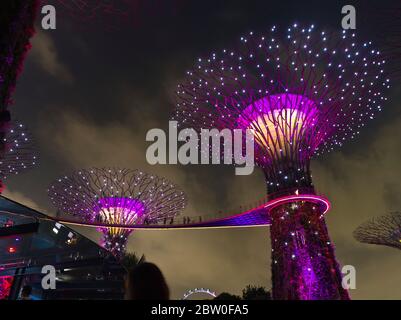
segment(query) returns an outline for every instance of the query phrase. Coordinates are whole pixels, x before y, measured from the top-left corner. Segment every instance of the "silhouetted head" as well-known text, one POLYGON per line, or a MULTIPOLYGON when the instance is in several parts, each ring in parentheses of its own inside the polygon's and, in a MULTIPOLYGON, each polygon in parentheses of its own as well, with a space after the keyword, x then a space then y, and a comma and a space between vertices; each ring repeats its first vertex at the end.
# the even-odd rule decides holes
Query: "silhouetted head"
POLYGON ((160 269, 156 265, 152 263, 145 262, 140 264, 130 271, 128 272, 128 276, 126 282, 126 299, 131 300, 169 300, 169 289, 166 282, 164 277, 160 269))

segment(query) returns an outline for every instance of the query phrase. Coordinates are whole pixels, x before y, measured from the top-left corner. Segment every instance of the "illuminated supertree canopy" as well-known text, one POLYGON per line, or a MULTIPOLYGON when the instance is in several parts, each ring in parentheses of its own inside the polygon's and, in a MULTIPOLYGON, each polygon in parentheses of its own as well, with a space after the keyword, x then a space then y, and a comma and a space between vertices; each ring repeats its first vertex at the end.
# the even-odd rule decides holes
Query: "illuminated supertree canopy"
POLYGON ((184 192, 166 179, 137 170, 108 168, 93 168, 78 171, 69 176, 61 177, 50 186, 48 193, 53 203, 62 213, 74 216, 87 223, 101 223, 112 226, 99 229, 103 234, 103 246, 117 257, 121 257, 124 253, 127 240, 132 230, 122 228, 121 226, 156 223, 162 220, 175 217, 185 206, 187 201, 184 192))
MULTIPOLYGON (((242 38, 236 50, 221 49, 204 58, 199 58, 195 68, 187 73, 186 77, 176 90, 176 109, 174 117, 182 128, 209 129, 252 129, 255 140, 255 161, 265 174, 268 193, 271 199, 284 195, 307 193, 315 193, 312 183, 309 160, 315 155, 330 151, 357 136, 369 120, 373 119, 382 109, 390 80, 385 75, 384 68, 386 61, 370 42, 357 43, 355 32, 350 31, 316 31, 314 25, 306 27, 295 24, 282 31, 274 25, 266 36, 250 32, 242 38)), ((274 299, 348 299, 348 294, 341 286, 341 276, 320 207, 310 202, 294 200, 269 211, 273 222, 271 227, 273 293, 274 299)))
POLYGON ((36 165, 37 161, 37 157, 35 153, 33 141, 26 129, 21 123, 13 123, 6 131, 2 141, 4 145, 4 153, 0 155, 0 179, 5 179, 11 175, 17 174, 36 165))
POLYGON ((360 226, 354 231, 354 235, 355 239, 363 243, 382 245, 396 248, 401 249, 401 212, 396 212, 388 215, 378 217, 371 220, 365 223, 360 226))
POLYGON ((374 49, 371 42, 364 42, 361 46, 356 42, 355 33, 314 31, 314 26, 303 28, 295 24, 282 34, 273 26, 269 35, 259 36, 251 32, 242 38, 237 50, 225 49, 206 58, 200 58, 197 65, 193 71, 188 71, 186 81, 178 86, 177 97, 176 117, 183 127, 206 128, 241 128, 254 130, 256 143, 256 163, 266 170, 270 189, 283 189, 287 184, 291 187, 309 185, 309 159, 314 155, 329 151, 358 135, 367 122, 380 112, 385 99, 384 90, 389 87, 389 80, 385 77, 383 68, 386 62, 381 57, 380 52, 374 49))
POLYGON ((15 0, 13 1, 2 1, 0 13, 0 105, 0 152, 2 155, 5 151, 5 147, 1 142, 4 138, 8 129, 11 116, 7 109, 12 102, 12 95, 15 89, 17 78, 21 72, 24 60, 27 53, 31 47, 30 43, 30 39, 34 33, 34 22, 37 10, 38 0, 15 0))

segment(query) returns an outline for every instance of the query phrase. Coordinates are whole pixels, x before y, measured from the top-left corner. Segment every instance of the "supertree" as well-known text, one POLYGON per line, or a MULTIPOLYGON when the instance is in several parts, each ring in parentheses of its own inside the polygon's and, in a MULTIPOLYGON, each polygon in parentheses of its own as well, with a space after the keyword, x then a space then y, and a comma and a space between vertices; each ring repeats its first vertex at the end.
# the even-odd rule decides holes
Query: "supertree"
POLYGON ((13 123, 8 126, 2 141, 4 149, 0 156, 0 193, 4 187, 3 182, 8 176, 17 174, 36 165, 37 161, 37 157, 32 139, 24 126, 19 123, 13 123))
POLYGON ((187 72, 186 78, 176 89, 176 108, 173 119, 178 121, 180 127, 191 127, 199 131, 203 128, 252 130, 255 140, 255 162, 264 172, 269 198, 277 204, 271 211, 272 279, 274 299, 349 299, 348 293, 341 285, 342 276, 335 258, 334 249, 329 237, 323 213, 328 208, 319 204, 312 182, 310 163, 311 157, 331 150, 356 136, 368 120, 381 110, 385 97, 382 92, 389 87, 389 80, 385 78, 383 67, 385 62, 369 41, 358 46, 355 33, 346 31, 316 32, 313 25, 305 28, 295 24, 282 32, 274 26, 266 36, 250 33, 242 37, 237 50, 224 49, 198 61, 196 67, 187 72), (312 195, 309 200, 299 201, 301 195, 312 195))
POLYGON ((3 139, 11 118, 9 111, 7 109, 11 101, 12 94, 15 89, 17 78, 22 69, 23 62, 26 55, 31 46, 30 39, 34 33, 34 22, 36 14, 36 10, 38 5, 38 0, 6 0, 0 2, 0 152, 4 152, 4 146, 1 142, 3 139))
POLYGON ((99 228, 103 234, 102 245, 119 259, 124 255, 128 237, 132 231, 123 227, 132 225, 157 223, 165 219, 170 219, 179 214, 186 204, 186 197, 183 191, 164 178, 142 172, 138 170, 107 168, 91 168, 77 171, 69 176, 61 177, 52 184, 48 191, 49 196, 53 203, 62 213, 74 216, 87 224, 100 223, 111 226, 99 228))
POLYGON ((378 217, 371 220, 361 225, 354 231, 354 235, 355 239, 363 243, 382 245, 391 247, 401 249, 401 213, 395 212, 388 215, 378 217))

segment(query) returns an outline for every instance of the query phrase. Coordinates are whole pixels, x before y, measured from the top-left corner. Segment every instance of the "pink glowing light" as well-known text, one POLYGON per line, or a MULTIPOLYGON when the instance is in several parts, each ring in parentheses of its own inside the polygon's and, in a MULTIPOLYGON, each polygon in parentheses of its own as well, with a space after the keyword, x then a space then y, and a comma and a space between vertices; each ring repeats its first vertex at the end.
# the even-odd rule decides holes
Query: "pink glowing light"
POLYGON ((323 206, 322 214, 324 215, 325 214, 330 210, 331 206, 330 202, 325 197, 314 195, 300 194, 302 195, 291 195, 278 198, 268 202, 264 207, 270 210, 271 210, 276 207, 285 204, 297 202, 302 201, 308 201, 322 204, 323 206))
POLYGON ((315 103, 311 100, 302 95, 290 94, 277 94, 264 97, 251 103, 241 114, 238 119, 239 126, 245 129, 251 129, 254 134, 255 140, 262 149, 265 149, 264 153, 270 158, 279 158, 293 154, 301 153, 303 143, 308 145, 308 135, 310 135, 317 121, 318 114, 318 109, 315 103))
POLYGON ((94 209, 95 214, 100 216, 101 220, 106 222, 111 223, 129 224, 133 222, 138 222, 142 218, 144 214, 146 209, 144 203, 138 199, 110 197, 108 198, 103 198, 98 201, 98 206, 94 209))
MULTIPOLYGON (((135 199, 120 197, 107 197, 99 200, 97 206, 94 210, 94 218, 111 225, 115 224, 124 225, 130 225, 139 224, 143 222, 143 220, 146 208, 142 201, 135 199)), ((112 235, 123 234, 127 232, 123 229, 116 227, 112 227, 107 229, 102 229, 103 232, 106 232, 112 235)))

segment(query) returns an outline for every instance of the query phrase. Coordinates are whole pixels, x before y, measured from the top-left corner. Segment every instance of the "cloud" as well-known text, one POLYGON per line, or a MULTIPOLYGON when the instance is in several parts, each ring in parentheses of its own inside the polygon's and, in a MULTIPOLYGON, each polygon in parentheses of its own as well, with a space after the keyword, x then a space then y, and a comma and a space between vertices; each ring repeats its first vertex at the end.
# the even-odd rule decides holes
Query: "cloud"
POLYGON ((32 41, 32 49, 29 55, 32 55, 33 61, 37 63, 42 69, 45 72, 51 76, 56 78, 65 83, 69 84, 73 82, 73 77, 69 69, 61 62, 55 45, 53 40, 48 33, 41 30, 39 30, 35 35, 32 41))
POLYGON ((8 198, 19 203, 39 211, 44 212, 43 208, 42 208, 32 199, 24 194, 17 191, 10 190, 6 188, 2 194, 3 195, 8 198))

